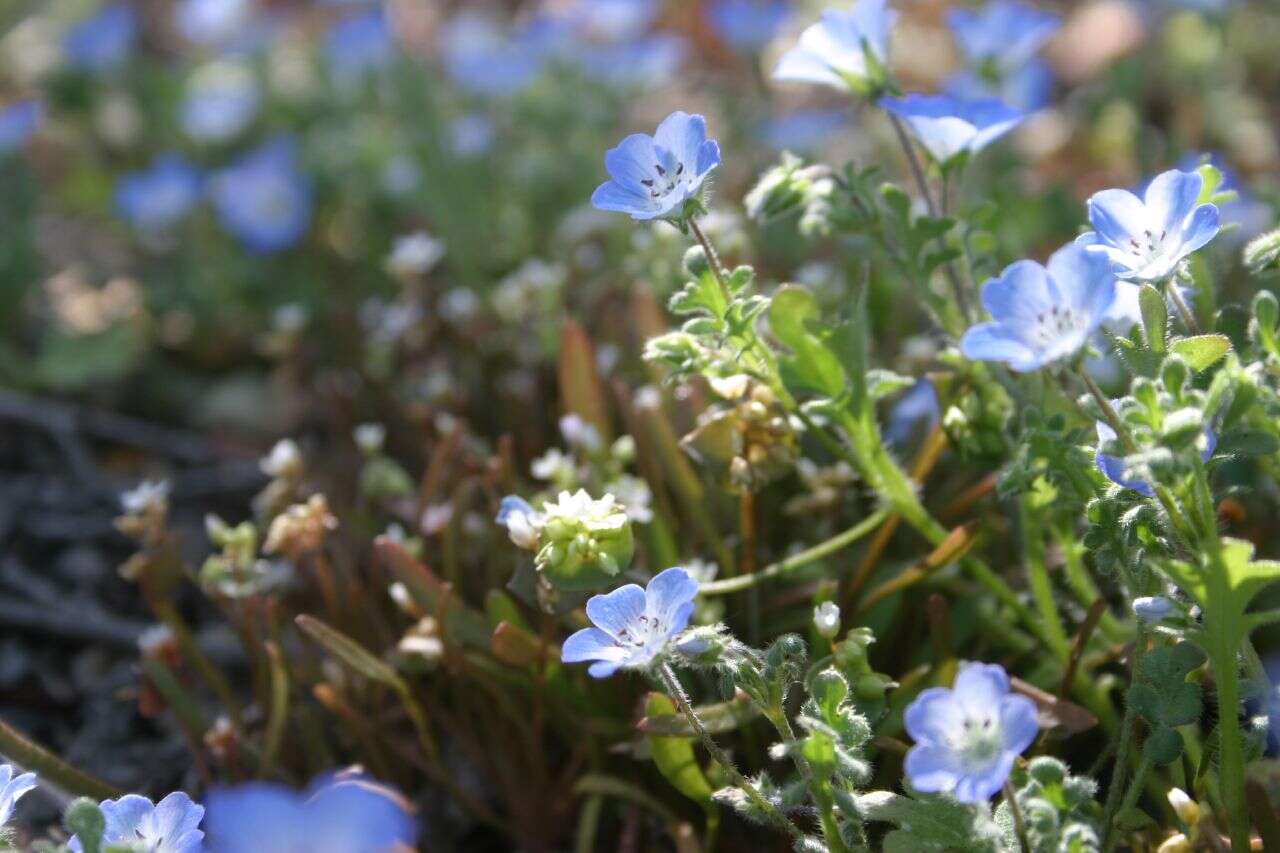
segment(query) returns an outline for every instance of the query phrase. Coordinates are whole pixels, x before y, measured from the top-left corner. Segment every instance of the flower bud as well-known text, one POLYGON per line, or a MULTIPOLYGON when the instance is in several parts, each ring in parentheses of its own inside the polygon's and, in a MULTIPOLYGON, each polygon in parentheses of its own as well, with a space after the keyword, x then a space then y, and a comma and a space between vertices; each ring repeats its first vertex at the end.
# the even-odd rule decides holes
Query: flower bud
POLYGON ((1246 245, 1243 255, 1245 264, 1251 272, 1256 274, 1280 265, 1280 228, 1255 238, 1246 245))
POLYGON ((1192 853, 1193 847, 1185 836, 1181 833, 1177 833, 1161 843, 1157 849, 1157 853, 1192 853))
POLYGON ((536 558, 537 568, 552 586, 565 591, 593 589, 613 580, 630 563, 634 550, 634 539, 629 517, 611 494, 593 500, 584 489, 575 493, 561 492, 556 501, 545 504, 542 516, 544 520, 538 542, 540 546, 536 558))
POLYGON ((815 607, 813 617, 814 625, 819 635, 829 640, 834 638, 838 635, 841 625, 841 617, 840 608, 834 602, 826 601, 815 607))
POLYGON ((685 252, 683 260, 683 268, 688 276, 696 279, 710 272, 710 265, 705 251, 701 245, 693 245, 685 252))

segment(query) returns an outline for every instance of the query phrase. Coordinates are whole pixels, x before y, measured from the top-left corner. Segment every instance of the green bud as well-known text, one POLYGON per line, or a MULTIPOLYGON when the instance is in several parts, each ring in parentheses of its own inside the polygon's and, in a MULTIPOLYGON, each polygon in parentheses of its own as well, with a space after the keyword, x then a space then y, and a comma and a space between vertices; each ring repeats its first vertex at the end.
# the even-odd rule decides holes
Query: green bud
POLYGON ((1262 235, 1250 241, 1246 246, 1243 252, 1244 263, 1251 272, 1256 274, 1268 270, 1280 268, 1280 228, 1262 235))
POLYGON ((544 579, 558 590, 577 591, 594 589, 613 582, 630 563, 634 550, 634 539, 630 519, 611 493, 596 501, 583 489, 575 493, 561 492, 556 501, 545 503, 541 543, 535 562, 544 579))
POLYGON ((67 830, 77 836, 85 853, 99 853, 102 838, 105 828, 105 818, 99 806, 92 800, 86 797, 81 797, 72 801, 64 811, 63 823, 67 830))
POLYGON ((705 251, 701 245, 693 245, 686 250, 683 260, 683 267, 687 275, 696 279, 710 272, 710 265, 705 251))

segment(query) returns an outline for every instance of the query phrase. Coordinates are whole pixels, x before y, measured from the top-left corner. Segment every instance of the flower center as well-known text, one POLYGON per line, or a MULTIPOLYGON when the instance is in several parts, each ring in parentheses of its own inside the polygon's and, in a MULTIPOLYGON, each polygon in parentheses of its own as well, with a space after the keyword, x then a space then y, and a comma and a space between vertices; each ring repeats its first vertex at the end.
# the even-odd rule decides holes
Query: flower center
POLYGON ((652 638, 664 633, 661 621, 657 617, 641 614, 633 625, 625 627, 617 632, 616 639, 620 645, 638 649, 645 647, 652 638))
POLYGON ((1163 244, 1167 236, 1167 231, 1162 229, 1157 237, 1151 230, 1144 230, 1142 238, 1130 237, 1127 248, 1136 261, 1136 265, 1144 265, 1163 253, 1163 244))
POLYGON ((651 199, 656 203, 666 198, 688 182, 689 177, 684 163, 678 160, 673 153, 657 147, 658 161, 653 165, 652 176, 641 180, 641 184, 645 186, 651 199))
POLYGON ((999 755, 1003 747, 1003 736, 998 722, 992 715, 973 717, 966 717, 953 745, 962 756, 966 763, 977 766, 986 765, 999 755))
POLYGON ((1068 334, 1077 331, 1082 325, 1082 318, 1070 307, 1055 305, 1037 314, 1033 336, 1036 342, 1042 345, 1048 345, 1068 334))

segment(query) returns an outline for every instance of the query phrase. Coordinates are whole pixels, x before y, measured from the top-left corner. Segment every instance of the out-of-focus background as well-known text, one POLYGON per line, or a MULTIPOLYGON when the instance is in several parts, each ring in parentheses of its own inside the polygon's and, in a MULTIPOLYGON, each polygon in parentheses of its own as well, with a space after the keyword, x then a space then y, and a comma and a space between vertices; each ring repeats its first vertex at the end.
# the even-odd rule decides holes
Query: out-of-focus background
MULTIPOLYGON (((0 7, 0 716, 85 768, 126 788, 154 792, 200 784, 227 771, 192 761, 191 734, 164 722, 135 667, 152 619, 136 586, 118 571, 134 548, 115 526, 121 492, 145 478, 164 478, 182 555, 197 567, 209 553, 205 514, 240 520, 268 478, 257 461, 282 435, 296 437, 344 522, 338 533, 355 561, 386 519, 350 488, 364 469, 351 430, 365 422, 385 425, 386 445, 409 471, 431 470, 432 454, 454 455, 457 476, 420 484, 435 516, 414 515, 399 525, 460 577, 503 577, 511 558, 487 560, 493 493, 475 486, 500 459, 519 470, 558 438, 565 342, 586 341, 604 385, 623 397, 657 377, 638 358, 646 337, 666 329, 663 300, 680 281, 684 239, 673 229, 591 209, 605 150, 676 109, 702 113, 724 156, 710 191, 707 231, 728 259, 754 262, 763 280, 808 282, 829 305, 847 300, 859 246, 808 240, 746 221, 741 198, 784 149, 810 160, 880 166, 892 177, 903 169, 883 117, 835 91, 771 82, 771 67, 823 4, 761 0, 556 0, 529 2, 193 0, 14 2, 0 7)), ((1237 226, 1213 246, 1220 286, 1229 293, 1240 242, 1270 224, 1280 192, 1280 4, 1261 2, 1147 0, 1033 3, 1062 17, 1062 27, 1034 61, 1000 83, 972 79, 943 15, 957 1, 899 0, 890 64, 905 87, 928 92, 979 85, 1035 115, 970 169, 955 196, 963 207, 997 206, 1001 228, 982 236, 1004 260, 1045 256, 1080 230, 1083 198, 1106 186, 1138 186, 1157 171, 1211 156, 1240 195, 1223 217, 1237 226)), ((877 347, 911 361, 933 351, 922 315, 890 279, 871 283, 877 347)), ((236 640, 211 603, 187 589, 177 600, 213 660, 237 666, 236 640)))

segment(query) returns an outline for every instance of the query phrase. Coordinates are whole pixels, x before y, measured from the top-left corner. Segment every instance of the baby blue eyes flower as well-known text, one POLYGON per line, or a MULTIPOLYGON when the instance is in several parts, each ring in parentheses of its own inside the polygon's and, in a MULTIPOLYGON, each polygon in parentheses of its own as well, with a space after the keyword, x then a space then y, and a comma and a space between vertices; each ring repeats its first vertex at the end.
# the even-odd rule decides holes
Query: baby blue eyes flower
POLYGON ((3 830, 12 816, 17 801, 26 793, 37 786, 37 776, 33 773, 16 774, 13 765, 3 764, 0 768, 0 836, 4 835, 3 830))
POLYGON ((1079 351, 1108 315, 1116 296, 1117 282, 1106 259, 1070 243, 1056 252, 1045 266, 1030 260, 1019 261, 1006 268, 999 278, 987 281, 982 290, 982 302, 995 321, 971 327, 961 339, 960 349, 968 359, 1006 362, 1013 371, 1023 372, 1032 371, 1079 351))
POLYGON ((858 0, 847 12, 829 8, 822 13, 822 19, 803 31, 797 45, 783 55, 773 73, 774 80, 824 84, 843 90, 865 93, 877 90, 883 83, 883 66, 887 56, 889 33, 897 16, 896 12, 888 9, 886 0, 858 0))
POLYGON ((952 689, 932 688, 923 691, 907 708, 904 716, 906 730, 916 742, 905 758, 905 772, 914 789, 928 793, 949 793, 962 802, 983 803, 1002 788, 1018 755, 1030 746, 1039 732, 1035 706, 1030 699, 1010 692, 1008 676, 1000 665, 968 663, 959 671, 952 689))
POLYGON ((412 849, 418 835, 418 825, 400 796, 393 790, 357 774, 342 774, 316 782, 304 794, 275 783, 253 782, 229 789, 213 790, 208 797, 208 844, 205 853, 389 853, 412 849))
POLYGON ((706 7, 707 18, 718 36, 731 46, 740 50, 752 50, 760 48, 771 39, 786 19, 790 5, 784 0, 712 0, 706 7))
POLYGON ((199 172, 178 154, 168 154, 158 157, 149 169, 124 176, 118 184, 115 195, 116 208, 140 232, 159 232, 174 224, 189 212, 199 199, 201 188, 201 178, 199 172))
POLYGON ((1114 266, 1115 273, 1120 279, 1149 282, 1163 281, 1174 273, 1181 261, 1211 241, 1219 231, 1219 211, 1214 205, 1198 203, 1203 180, 1199 173, 1170 170, 1152 180, 1142 199, 1124 189, 1108 189, 1095 194, 1088 201, 1089 220, 1095 230, 1079 236, 1077 243, 1108 258, 1114 266))
POLYGON ((297 166, 293 142, 287 138, 278 137, 244 156, 234 164, 214 174, 210 181, 211 200, 225 228, 253 252, 264 253, 278 251, 293 245, 307 232, 311 217, 311 191, 305 178, 297 166))
POLYGON ((946 17, 967 64, 979 67, 988 66, 997 73, 1008 73, 1027 62, 1060 27, 1060 18, 1054 14, 1038 10, 1025 4, 1008 0, 994 0, 979 10, 953 8, 948 11, 946 17))
POLYGON ((598 187, 593 194, 592 203, 597 209, 629 213, 636 220, 647 220, 680 214, 679 208, 697 193, 709 172, 721 162, 717 141, 707 139, 705 121, 702 116, 676 111, 663 120, 653 136, 637 133, 624 138, 619 145, 606 153, 604 162, 611 179, 598 187))
MULTIPOLYGON (((1096 422, 1097 448, 1095 455, 1095 464, 1099 471, 1110 481, 1120 486, 1134 491, 1148 498, 1154 497, 1155 493, 1153 486, 1147 481, 1140 478, 1126 475, 1126 467, 1124 458, 1105 453, 1103 448, 1117 439, 1116 431, 1108 424, 1102 421, 1096 422)), ((1211 459, 1216 449, 1217 440, 1216 433, 1211 429, 1206 429, 1202 437, 1200 456, 1201 462, 1206 462, 1211 459)))
POLYGON ((1019 124, 1026 117, 1022 112, 994 99, 964 100, 942 95, 910 94, 900 98, 882 98, 878 104, 904 120, 935 162, 945 167, 964 157, 975 154, 1019 124))
POLYGON ((580 630, 569 637, 562 647, 562 662, 567 663, 595 661, 587 671, 595 678, 606 678, 621 668, 646 668, 663 651, 672 637, 684 630, 694 609, 693 601, 698 591, 698 583, 682 568, 670 568, 653 577, 645 589, 631 583, 606 594, 593 596, 586 604, 587 615, 595 627, 580 630))
POLYGON ((1136 598, 1132 601, 1132 610, 1137 618, 1148 624, 1155 624, 1160 622, 1177 612, 1177 608, 1173 601, 1164 596, 1149 596, 1136 598))
POLYGON ((13 103, 0 108, 0 156, 21 146, 35 130, 39 124, 42 109, 38 101, 26 100, 13 103))
POLYGON ((104 7, 95 14, 71 26, 63 37, 63 49, 69 63, 74 69, 92 73, 108 71, 122 64, 128 57, 137 38, 138 30, 136 15, 129 5, 121 3, 104 7))
POLYGON ((356 78, 385 65, 392 57, 394 50, 393 33, 385 12, 381 7, 350 15, 335 22, 326 36, 326 53, 331 67, 338 76, 344 78, 356 78))
POLYGON ((1047 105, 1053 86, 1053 72, 1046 63, 1038 59, 1032 59, 1016 69, 991 77, 977 70, 963 70, 948 77, 944 84, 945 93, 957 98, 972 100, 994 98, 1023 111, 1036 111, 1047 105))
POLYGON ((543 514, 536 511, 524 500, 516 496, 506 496, 501 502, 495 521, 499 525, 507 528, 510 539, 518 547, 528 550, 537 549, 544 518, 543 514))
POLYGON ((504 96, 514 94, 530 85, 541 70, 543 58, 537 46, 515 33, 508 32, 484 15, 472 12, 464 12, 453 17, 443 30, 440 42, 446 71, 456 84, 469 91, 485 96, 504 96))
MULTIPOLYGON (((106 822, 102 841, 104 846, 113 844, 134 845, 131 849, 140 849, 152 853, 201 853, 204 833, 198 829, 205 812, 204 807, 195 803, 184 792, 173 792, 156 804, 141 795, 130 794, 115 800, 106 800, 99 804, 106 822)), ((78 839, 73 837, 69 846, 76 853, 81 853, 82 849, 78 839)))

